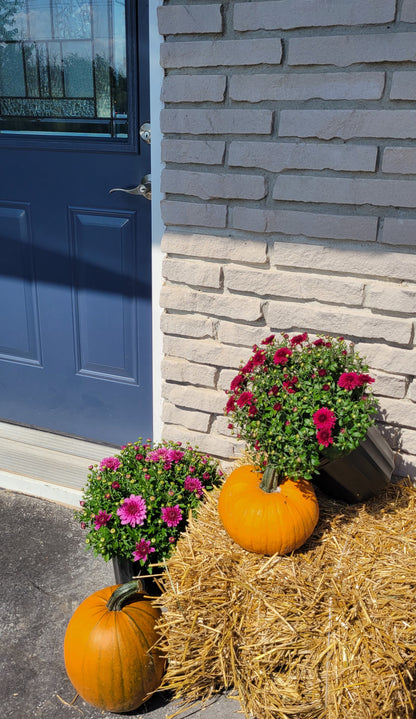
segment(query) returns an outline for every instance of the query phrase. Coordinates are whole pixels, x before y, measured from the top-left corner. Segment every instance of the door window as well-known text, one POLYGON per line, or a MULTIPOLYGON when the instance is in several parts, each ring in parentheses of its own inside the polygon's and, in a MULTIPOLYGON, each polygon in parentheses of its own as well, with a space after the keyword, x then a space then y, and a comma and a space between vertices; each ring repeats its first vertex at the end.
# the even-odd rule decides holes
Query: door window
POLYGON ((128 135, 128 108, 125 0, 0 0, 0 133, 19 133, 106 137, 126 139, 128 135))

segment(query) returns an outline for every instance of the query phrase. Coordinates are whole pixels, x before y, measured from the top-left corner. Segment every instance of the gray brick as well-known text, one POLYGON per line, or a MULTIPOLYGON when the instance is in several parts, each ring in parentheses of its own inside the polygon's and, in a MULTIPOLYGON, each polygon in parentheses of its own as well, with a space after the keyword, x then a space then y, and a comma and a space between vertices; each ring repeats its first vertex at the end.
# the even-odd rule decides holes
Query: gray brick
POLYGON ((347 335, 349 336, 390 341, 404 345, 409 343, 412 331, 412 322, 408 320, 380 316, 360 310, 348 310, 338 307, 326 306, 309 303, 292 303, 270 301, 265 308, 265 319, 272 329, 280 329, 295 330, 301 328, 315 332, 347 335))
POLYGON ((203 204, 191 202, 182 202, 178 201, 162 200, 161 205, 161 210, 162 218, 166 225, 181 225, 201 227, 221 228, 225 228, 226 224, 227 209, 225 205, 209 204, 203 204))
POLYGON ((222 135, 230 133, 235 134, 271 134, 273 112, 268 110, 208 109, 163 109, 161 113, 161 129, 163 133, 192 134, 222 135))
POLYGON ((381 170, 386 173, 409 174, 416 174, 416 148, 404 147, 386 147, 384 150, 381 170))
POLYGON ((414 480, 416 477, 416 456, 409 454, 399 454, 395 456, 394 476, 402 477, 406 478, 410 476, 414 480))
POLYGON ((170 170, 166 169, 162 173, 161 188, 162 192, 175 194, 195 196, 205 200, 216 199, 228 199, 233 198, 258 200, 263 198, 266 192, 264 176, 256 175, 248 175, 225 173, 203 172, 180 170, 170 170))
POLYGON ((257 294, 263 297, 278 297, 302 300, 316 300, 324 302, 339 303, 350 305, 361 305, 364 295, 364 283, 359 280, 327 277, 323 278, 321 274, 299 273, 301 272, 292 273, 285 271, 257 270, 230 265, 224 268, 224 279, 225 287, 235 291, 257 294))
POLYGON ((163 138, 161 145, 161 156, 162 162, 211 165, 222 164, 225 152, 225 142, 221 141, 207 140, 189 140, 169 139, 163 138))
POLYGON ((241 31, 287 29, 301 27, 319 27, 345 25, 380 24, 394 20, 395 14, 395 0, 373 0, 369 3, 354 0, 349 2, 345 0, 284 0, 270 1, 246 3, 236 3, 234 11, 234 29, 241 31))
POLYGON ((162 101, 167 103, 196 102, 221 102, 224 100, 226 85, 226 77, 219 75, 173 75, 165 78, 163 82, 161 97, 162 101))
POLYGON ((357 35, 293 38, 289 40, 288 61, 289 66, 306 65, 331 65, 344 67, 359 63, 394 62, 416 61, 415 33, 381 33, 369 35, 357 35))
POLYGON ((416 5, 414 0, 403 0, 402 10, 401 12, 400 21, 407 22, 416 23, 416 5))
POLYGON ((392 245, 407 245, 416 247, 416 219, 389 218, 385 218, 381 236, 381 242, 392 245))
POLYGON ((245 297, 243 303, 240 296, 233 295, 222 295, 206 292, 201 292, 181 286, 171 285, 164 285, 161 290, 160 297, 160 305, 166 309, 205 314, 211 317, 214 316, 245 321, 256 321, 262 318, 261 303, 259 299, 245 297))
POLYGON ((162 273, 163 277, 173 282, 186 282, 186 285, 217 289, 221 288, 221 265, 216 263, 176 258, 165 258, 163 262, 162 273))
POLYGON ((394 279, 416 281, 416 256, 412 254, 389 251, 375 243, 369 246, 358 244, 349 245, 339 243, 335 246, 326 244, 305 242, 297 242, 293 240, 275 242, 271 255, 271 263, 279 267, 284 267, 312 269, 322 272, 339 273, 345 273, 383 279, 394 279))
POLYGON ((277 178, 273 191, 273 199, 306 202, 347 204, 404 207, 414 208, 416 204, 416 183, 409 180, 382 180, 355 178, 344 179, 337 178, 290 175, 282 175, 277 178))
POLYGON ((236 229, 245 230, 261 234, 276 233, 295 235, 301 235, 314 238, 345 240, 376 241, 378 221, 376 217, 369 217, 353 215, 335 215, 300 211, 280 210, 269 210, 240 207, 234 207, 232 217, 232 226, 236 229))
POLYGON ((218 33, 222 32, 222 26, 221 5, 217 3, 200 6, 188 4, 186 5, 179 5, 167 7, 161 7, 157 8, 158 22, 159 33, 162 35, 189 34, 218 33))
POLYGON ((260 75, 236 74, 230 79, 230 96, 232 100, 250 102, 254 103, 267 100, 282 101, 299 101, 317 98, 325 100, 380 99, 384 89, 385 76, 383 72, 361 72, 359 73, 323 73, 293 74, 264 74, 260 75))
POLYGON ((163 252, 191 257, 200 257, 209 259, 238 261, 250 263, 263 264, 267 263, 267 241, 261 241, 238 239, 227 237, 220 237, 196 234, 185 234, 168 232, 163 235, 161 248, 163 252))
POLYGON ((279 135, 289 137, 315 137, 328 140, 335 138, 349 139, 354 138, 387 138, 410 139, 416 138, 416 110, 359 110, 355 109, 345 110, 312 110, 282 110, 280 114, 279 135))
POLYGON ((390 99, 409 100, 416 100, 416 74, 415 69, 411 71, 398 71, 393 73, 391 90, 390 95, 390 99))
POLYGON ((161 66, 166 69, 189 67, 208 67, 253 66, 262 64, 273 65, 279 65, 282 57, 282 49, 281 40, 277 38, 258 38, 254 39, 232 40, 175 42, 165 43, 161 46, 161 66))
POLYGON ((346 145, 323 143, 282 142, 258 141, 249 142, 233 141, 230 146, 229 153, 229 165, 243 167, 259 167, 276 173, 289 169, 305 169, 349 171, 375 171, 377 155, 377 148, 370 146, 346 145))

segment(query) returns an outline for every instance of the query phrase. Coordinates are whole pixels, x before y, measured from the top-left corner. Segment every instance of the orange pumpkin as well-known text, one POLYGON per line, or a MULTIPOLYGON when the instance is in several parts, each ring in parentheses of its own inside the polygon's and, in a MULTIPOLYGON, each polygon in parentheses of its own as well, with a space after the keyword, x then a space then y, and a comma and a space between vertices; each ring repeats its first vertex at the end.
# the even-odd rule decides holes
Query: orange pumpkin
POLYGON ((68 625, 64 642, 64 657, 67 674, 76 690, 85 701, 97 708, 112 712, 127 712, 137 708, 159 687, 166 663, 154 646, 159 637, 154 625, 160 614, 160 610, 152 605, 142 592, 140 582, 133 581, 126 584, 108 587, 96 592, 83 601, 73 615, 68 625))
POLYGON ((232 539, 243 548, 251 552, 268 555, 289 553, 302 546, 312 533, 319 519, 319 506, 313 489, 309 482, 301 479, 296 481, 286 479, 279 484, 276 470, 271 467, 267 467, 264 474, 254 466, 247 465, 235 468, 222 487, 219 498, 219 513, 223 526, 232 539))

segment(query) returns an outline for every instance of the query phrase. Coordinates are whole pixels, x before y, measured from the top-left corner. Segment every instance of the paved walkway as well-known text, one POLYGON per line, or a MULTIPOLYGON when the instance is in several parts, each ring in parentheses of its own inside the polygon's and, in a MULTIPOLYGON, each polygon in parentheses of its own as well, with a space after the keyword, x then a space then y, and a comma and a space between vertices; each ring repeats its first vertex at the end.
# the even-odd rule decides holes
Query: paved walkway
MULTIPOLYGON (((76 693, 66 675, 63 658, 63 642, 67 624, 74 611, 83 599, 98 589, 114 583, 113 567, 84 550, 84 534, 77 524, 71 508, 29 496, 0 489, 0 555, 2 576, 0 602, 0 719, 108 719, 117 715, 98 710, 88 705, 79 697, 70 705, 76 693)), ((221 695, 206 708, 196 707, 181 714, 182 719, 237 719, 242 716, 238 702, 221 695)), ((179 709, 166 694, 155 694, 149 702, 127 715, 147 719, 167 719, 179 709)))

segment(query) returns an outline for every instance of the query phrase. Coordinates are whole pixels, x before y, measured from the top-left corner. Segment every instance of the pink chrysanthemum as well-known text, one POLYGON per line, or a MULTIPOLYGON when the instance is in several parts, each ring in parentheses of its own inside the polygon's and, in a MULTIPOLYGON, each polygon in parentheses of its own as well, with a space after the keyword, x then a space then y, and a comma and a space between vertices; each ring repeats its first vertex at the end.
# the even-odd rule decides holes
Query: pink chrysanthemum
POLYGON ((107 457, 102 460, 99 467, 100 470, 103 470, 107 468, 112 470, 115 471, 119 468, 120 464, 120 460, 116 457, 107 457))
POLYGON ((128 524, 133 527, 142 525, 146 517, 147 512, 145 500, 143 499, 141 495, 135 495, 131 494, 129 498, 126 498, 121 506, 117 509, 117 513, 120 518, 122 526, 128 524))
POLYGON ((151 546, 150 541, 144 539, 140 539, 139 542, 136 542, 136 549, 132 552, 134 561, 138 561, 142 560, 145 561, 150 553, 155 552, 155 548, 151 546))
POLYGON ((355 372, 347 372, 341 374, 338 380, 338 386, 344 389, 348 390, 352 390, 362 385, 359 375, 355 372))
POLYGON ((195 492, 198 496, 202 496, 202 486, 201 482, 198 478, 188 475, 184 481, 184 489, 190 492, 195 492))
POLYGON ((98 514, 94 517, 94 522, 95 530, 98 530, 97 531, 102 527, 106 525, 113 515, 108 513, 104 510, 99 510, 98 514))
POLYGON ((176 527, 180 522, 182 518, 182 512, 179 506, 180 505, 176 505, 172 507, 166 507, 162 508, 161 513, 162 520, 166 523, 168 527, 176 527))
POLYGON ((331 434, 331 429, 329 428, 322 428, 317 431, 316 436, 318 441, 321 446, 327 447, 331 444, 333 444, 333 438, 331 434))
POLYGON ((318 429, 327 429, 331 430, 336 422, 336 414, 331 410, 323 406, 314 413, 312 418, 315 425, 318 429))

